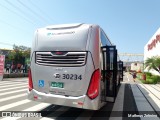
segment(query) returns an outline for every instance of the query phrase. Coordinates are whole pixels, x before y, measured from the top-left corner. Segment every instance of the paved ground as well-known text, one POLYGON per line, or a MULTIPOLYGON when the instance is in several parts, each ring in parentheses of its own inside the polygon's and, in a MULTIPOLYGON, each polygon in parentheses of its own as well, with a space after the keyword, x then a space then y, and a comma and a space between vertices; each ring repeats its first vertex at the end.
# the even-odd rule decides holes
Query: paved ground
POLYGON ((92 111, 73 108, 68 107, 64 107, 52 105, 45 103, 40 103, 28 100, 27 97, 26 90, 27 92, 27 78, 15 78, 5 79, 2 81, 0 81, 0 111, 33 111, 40 112, 47 117, 39 118, 22 118, 18 117, 12 118, 8 117, 0 118, 0 119, 7 120, 5 119, 14 120, 23 120, 27 119, 32 120, 49 120, 53 119, 60 120, 67 120, 65 119, 74 120, 127 120, 133 120, 131 119, 138 120, 142 119, 149 120, 160 120, 159 115, 160 117, 160 85, 146 85, 139 83, 136 79, 136 82, 133 81, 132 77, 129 73, 125 73, 124 80, 121 84, 117 96, 115 103, 109 103, 101 109, 98 111, 92 111), (65 116, 70 116, 69 118, 65 116), (48 111, 49 112, 44 112, 44 111, 48 111), (121 116, 126 116, 124 117, 121 116))
MULTIPOLYGON (((127 106, 133 105, 131 106, 136 106, 135 110, 139 112, 132 114, 127 114, 130 115, 133 117, 135 117, 136 115, 137 118, 150 120, 150 119, 154 120, 159 120, 160 118, 160 86, 159 84, 153 85, 141 84, 140 81, 137 80, 136 79, 134 83, 132 76, 128 73, 125 73, 124 83, 125 85, 126 90, 123 91, 125 91, 124 102, 128 102, 129 104, 124 105, 124 107, 123 111, 129 110, 125 108, 127 108, 127 106), (131 92, 129 95, 127 91, 131 90, 131 92), (132 99, 131 95, 132 96, 133 94, 133 99, 132 99), (128 90, 127 88, 128 86, 128 90)), ((131 107, 131 108, 129 107, 131 110, 132 111, 133 108, 134 111, 134 108, 131 107)))

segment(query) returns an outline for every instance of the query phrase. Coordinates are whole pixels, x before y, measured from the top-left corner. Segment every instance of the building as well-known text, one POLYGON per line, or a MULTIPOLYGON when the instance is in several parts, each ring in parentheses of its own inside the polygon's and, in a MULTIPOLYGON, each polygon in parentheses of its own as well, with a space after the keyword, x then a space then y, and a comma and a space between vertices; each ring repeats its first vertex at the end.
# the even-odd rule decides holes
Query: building
MULTIPOLYGON (((147 43, 144 48, 144 63, 146 59, 154 56, 160 56, 160 27, 156 32, 147 43)), ((154 70, 150 70, 152 71, 148 71, 151 72, 153 74, 158 75, 160 74, 156 71, 154 70)), ((145 69, 145 73, 146 72, 149 70, 145 69)))
POLYGON ((142 72, 143 72, 143 63, 139 62, 134 62, 132 63, 131 64, 131 71, 142 72))
POLYGON ((11 50, 9 49, 0 49, 0 53, 1 55, 5 55, 5 56, 9 54, 10 51, 11 53, 11 50))

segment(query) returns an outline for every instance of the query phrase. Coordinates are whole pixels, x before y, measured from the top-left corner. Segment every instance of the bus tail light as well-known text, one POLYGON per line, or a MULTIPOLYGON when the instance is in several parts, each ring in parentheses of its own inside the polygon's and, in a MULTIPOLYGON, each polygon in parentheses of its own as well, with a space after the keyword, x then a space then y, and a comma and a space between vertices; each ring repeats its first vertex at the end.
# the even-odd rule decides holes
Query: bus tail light
POLYGON ((97 71, 96 69, 92 75, 89 87, 87 93, 88 97, 91 99, 93 99, 97 97, 99 93, 100 77, 100 71, 98 68, 97 71))
POLYGON ((28 82, 29 86, 29 90, 30 92, 33 88, 32 78, 31 69, 29 69, 28 76, 29 81, 28 82))

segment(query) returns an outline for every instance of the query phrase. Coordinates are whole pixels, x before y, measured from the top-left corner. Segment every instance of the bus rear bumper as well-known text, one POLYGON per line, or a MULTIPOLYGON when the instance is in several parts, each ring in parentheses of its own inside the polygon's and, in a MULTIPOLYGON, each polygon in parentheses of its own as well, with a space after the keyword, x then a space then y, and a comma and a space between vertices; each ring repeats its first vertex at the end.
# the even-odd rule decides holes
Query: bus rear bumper
POLYGON ((84 108, 86 103, 84 103, 85 99, 85 98, 89 98, 85 95, 77 97, 66 96, 58 95, 48 94, 36 91, 37 90, 32 89, 30 92, 28 89, 28 99, 39 102, 51 103, 52 104, 66 106, 80 108, 88 109, 88 106, 90 110, 91 109, 96 109, 91 107, 93 106, 89 106, 87 104, 87 108, 84 108))

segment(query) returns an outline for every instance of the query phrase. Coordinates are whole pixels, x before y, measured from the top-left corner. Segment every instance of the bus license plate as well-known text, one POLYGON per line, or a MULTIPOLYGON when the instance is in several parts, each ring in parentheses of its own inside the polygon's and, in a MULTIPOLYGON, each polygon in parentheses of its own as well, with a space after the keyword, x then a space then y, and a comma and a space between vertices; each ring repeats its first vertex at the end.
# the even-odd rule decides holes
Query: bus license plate
POLYGON ((64 86, 65 85, 61 82, 51 82, 51 87, 63 88, 64 86))

